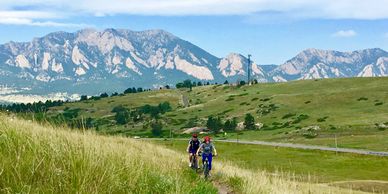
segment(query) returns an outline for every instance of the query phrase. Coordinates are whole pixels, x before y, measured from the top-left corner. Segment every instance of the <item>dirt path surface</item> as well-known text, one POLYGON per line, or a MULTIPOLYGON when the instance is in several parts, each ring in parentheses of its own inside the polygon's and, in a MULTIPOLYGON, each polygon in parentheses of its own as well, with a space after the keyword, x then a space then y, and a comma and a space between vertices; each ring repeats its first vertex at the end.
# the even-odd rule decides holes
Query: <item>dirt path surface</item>
POLYGON ((218 194, 234 194, 234 193, 228 186, 217 181, 213 181, 213 185, 218 189, 218 194))

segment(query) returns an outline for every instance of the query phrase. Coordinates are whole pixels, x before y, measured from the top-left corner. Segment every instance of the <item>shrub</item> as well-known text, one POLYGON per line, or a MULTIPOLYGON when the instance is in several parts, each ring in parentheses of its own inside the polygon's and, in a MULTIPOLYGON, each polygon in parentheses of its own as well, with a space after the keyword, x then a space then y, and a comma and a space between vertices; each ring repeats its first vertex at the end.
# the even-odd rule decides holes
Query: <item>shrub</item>
POLYGON ((378 106, 383 105, 383 102, 379 102, 375 103, 375 106, 378 106))
POLYGON ((290 118, 296 115, 295 113, 289 113, 285 115, 281 118, 284 119, 290 118))
POLYGON ((224 101, 233 101, 235 99, 233 97, 229 97, 224 101))
POLYGON ((318 117, 317 122, 325 122, 328 117, 329 116, 324 116, 326 117, 319 118, 318 117))
POLYGON ((359 97, 361 98, 357 99, 357 101, 367 101, 369 99, 365 97, 359 97))
POLYGON ((151 124, 151 131, 153 136, 157 136, 158 137, 162 135, 162 132, 163 126, 160 122, 156 121, 152 123, 151 124))

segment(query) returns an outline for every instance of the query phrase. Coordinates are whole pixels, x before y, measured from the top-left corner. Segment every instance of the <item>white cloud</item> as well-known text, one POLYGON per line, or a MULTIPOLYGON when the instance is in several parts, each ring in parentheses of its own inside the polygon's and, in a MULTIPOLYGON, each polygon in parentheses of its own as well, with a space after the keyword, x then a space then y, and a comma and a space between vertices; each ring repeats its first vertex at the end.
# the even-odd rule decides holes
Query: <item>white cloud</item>
POLYGON ((342 30, 338 31, 332 34, 333 37, 353 37, 357 35, 357 33, 353 30, 342 30))
POLYGON ((48 20, 49 19, 56 19, 61 18, 56 13, 40 11, 0 11, 0 24, 13 25, 26 25, 31 26, 52 27, 86 27, 90 25, 82 24, 68 23, 56 22, 48 20), (44 21, 40 21, 41 19, 46 20, 44 21))
POLYGON ((105 0, 19 0, 1 0, 0 5, 0 10, 11 10, 15 7, 30 8, 34 10, 49 10, 54 13, 58 11, 70 14, 89 14, 95 16, 102 16, 118 14, 147 15, 253 15, 271 12, 275 12, 286 17, 301 18, 347 19, 388 19, 388 0, 313 0, 315 1, 307 0, 115 0, 114 2, 105 0))

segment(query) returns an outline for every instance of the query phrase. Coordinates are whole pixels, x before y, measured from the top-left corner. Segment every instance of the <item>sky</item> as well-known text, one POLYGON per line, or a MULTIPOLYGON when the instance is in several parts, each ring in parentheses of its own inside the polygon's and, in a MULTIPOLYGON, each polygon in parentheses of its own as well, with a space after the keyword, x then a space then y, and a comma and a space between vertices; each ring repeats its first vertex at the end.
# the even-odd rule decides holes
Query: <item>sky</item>
POLYGON ((303 50, 309 48, 326 49, 342 51, 350 51, 371 48, 381 48, 388 51, 388 0, 252 0, 110 0, 0 0, 0 43, 5 43, 11 41, 29 41, 36 37, 40 37, 55 31, 62 31, 73 32, 85 28, 95 28, 101 30, 108 28, 121 28, 139 31, 150 29, 163 29, 185 40, 189 41, 218 57, 223 57, 233 52, 245 55, 251 54, 255 62, 261 64, 281 64, 296 55, 303 50))

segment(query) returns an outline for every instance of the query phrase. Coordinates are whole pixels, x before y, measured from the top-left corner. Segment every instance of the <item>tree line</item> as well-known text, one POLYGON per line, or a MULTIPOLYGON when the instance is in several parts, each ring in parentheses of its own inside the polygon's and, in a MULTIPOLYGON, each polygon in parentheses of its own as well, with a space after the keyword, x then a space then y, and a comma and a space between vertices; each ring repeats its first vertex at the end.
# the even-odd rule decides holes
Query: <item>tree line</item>
MULTIPOLYGON (((229 132, 232 132, 236 130, 238 125, 237 120, 238 119, 234 117, 233 119, 227 119, 224 123, 220 117, 217 117, 209 116, 206 123, 206 127, 211 131, 217 133, 221 131, 221 130, 229 132)), ((256 125, 254 117, 249 113, 245 115, 245 116, 243 124, 244 125, 244 129, 249 130, 253 130, 257 128, 256 125)))

